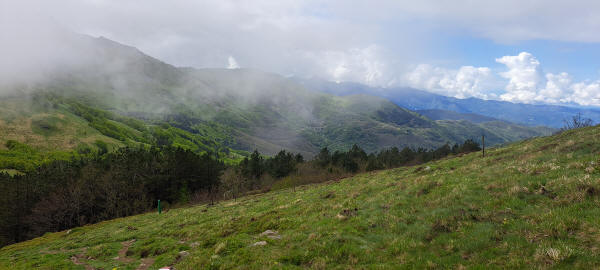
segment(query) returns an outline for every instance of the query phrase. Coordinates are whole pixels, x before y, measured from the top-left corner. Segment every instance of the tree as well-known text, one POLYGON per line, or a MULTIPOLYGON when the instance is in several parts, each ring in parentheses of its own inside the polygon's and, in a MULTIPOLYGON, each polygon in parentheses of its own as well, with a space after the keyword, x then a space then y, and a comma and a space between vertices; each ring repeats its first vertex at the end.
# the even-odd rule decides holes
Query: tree
POLYGON ((577 113, 577 115, 572 116, 572 118, 568 120, 563 120, 564 124, 560 131, 563 131, 581 128, 586 127, 593 126, 593 120, 589 118, 583 118, 581 114, 582 113, 577 113))
POLYGON ((284 177, 288 175, 296 169, 296 160, 293 154, 282 149, 277 155, 267 160, 267 167, 270 174, 274 177, 279 178, 284 177))
POLYGON ((325 147, 321 149, 319 153, 315 158, 315 162, 321 167, 327 167, 331 161, 331 155, 327 147, 325 147))
POLYGON ((239 170, 233 167, 230 167, 221 175, 220 180, 221 186, 224 190, 224 197, 228 197, 227 194, 235 199, 240 196, 239 195, 244 189, 244 179, 239 170))
POLYGON ((357 159, 362 161, 366 161, 368 156, 367 155, 365 151, 357 145, 355 143, 348 152, 348 155, 353 159, 357 159))
POLYGON ((350 172, 354 173, 358 171, 359 167, 358 163, 354 160, 348 155, 343 155, 340 162, 341 163, 341 167, 348 172, 350 172))
POLYGON ((471 139, 467 139, 459 149, 459 152, 462 153, 468 153, 478 151, 482 150, 481 149, 480 144, 471 139))
POLYGON ((383 166, 378 159, 374 154, 370 154, 368 157, 367 165, 365 169, 367 171, 372 171, 376 170, 383 169, 383 166))
POLYGON ((433 153, 433 157, 434 159, 438 159, 443 158, 447 156, 451 153, 452 153, 452 150, 448 143, 447 143, 442 146, 436 149, 433 153))

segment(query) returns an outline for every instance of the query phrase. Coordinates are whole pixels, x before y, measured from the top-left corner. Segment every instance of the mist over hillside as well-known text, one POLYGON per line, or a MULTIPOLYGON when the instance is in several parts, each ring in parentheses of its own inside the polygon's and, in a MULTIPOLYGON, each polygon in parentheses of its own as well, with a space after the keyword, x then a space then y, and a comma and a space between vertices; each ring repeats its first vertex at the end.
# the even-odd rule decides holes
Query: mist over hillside
POLYGON ((267 154, 273 154, 283 149, 312 156, 322 147, 338 150, 347 149, 354 144, 361 145, 366 151, 375 151, 388 147, 419 147, 432 148, 447 143, 458 143, 485 135, 489 137, 488 144, 495 144, 528 137, 550 134, 551 130, 527 128, 507 136, 502 130, 489 128, 477 124, 452 121, 436 122, 398 106, 383 98, 367 95, 352 95, 343 97, 317 92, 295 81, 276 74, 248 69, 206 69, 178 68, 146 55, 135 48, 112 41, 102 37, 96 38, 68 32, 61 32, 62 36, 55 46, 67 48, 74 53, 64 59, 59 57, 55 60, 56 69, 43 69, 36 80, 15 80, 11 85, 3 87, 3 95, 48 93, 79 102, 94 108, 152 123, 158 121, 165 121, 178 128, 198 134, 194 127, 201 123, 205 125, 216 124, 227 129, 227 135, 233 138, 223 145, 230 148, 250 151, 256 149, 267 154), (72 61, 73 57, 82 55, 81 61, 72 61))

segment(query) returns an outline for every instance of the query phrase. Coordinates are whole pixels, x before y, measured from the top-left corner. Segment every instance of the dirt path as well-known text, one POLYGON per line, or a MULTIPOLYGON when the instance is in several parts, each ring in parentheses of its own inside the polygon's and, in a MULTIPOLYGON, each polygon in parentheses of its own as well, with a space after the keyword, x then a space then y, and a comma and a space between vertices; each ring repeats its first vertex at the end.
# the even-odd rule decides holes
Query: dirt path
MULTIPOLYGON (((132 240, 121 242, 122 246, 122 248, 118 253, 118 257, 114 258, 117 260, 124 263, 131 263, 135 261, 135 259, 127 257, 127 253, 129 249, 133 244, 136 240, 137 239, 132 239, 132 240)), ((155 260, 152 258, 143 258, 141 261, 140 265, 135 269, 138 270, 145 270, 149 269, 149 267, 153 265, 155 260)))
POLYGON ((146 258, 142 259, 141 263, 137 269, 135 270, 146 270, 151 266, 153 265, 155 260, 152 258, 146 258))
POLYGON ((130 263, 135 261, 135 260, 131 258, 127 258, 127 251, 136 240, 137 239, 132 239, 132 240, 121 242, 122 246, 122 248, 118 253, 118 257, 114 258, 117 260, 126 263, 130 263))
POLYGON ((93 267, 79 260, 84 259, 86 259, 85 254, 86 249, 84 248, 82 251, 82 253, 78 254, 75 255, 70 258, 73 263, 77 265, 82 265, 84 266, 86 270, 96 270, 93 267))
MULTIPOLYGON (((135 259, 127 257, 127 253, 129 249, 137 239, 132 239, 128 241, 121 242, 122 248, 118 251, 118 256, 114 258, 114 259, 124 263, 132 263, 136 261, 135 259)), ((96 270, 91 266, 83 261, 88 259, 85 255, 86 248, 80 249, 81 252, 71 257, 70 260, 75 264, 84 266, 86 270, 96 270)), ((155 260, 154 258, 142 258, 140 265, 135 270, 146 270, 150 268, 154 264, 155 260)), ((55 254, 62 253, 66 251, 75 251, 73 250, 66 250, 62 249, 59 251, 55 251, 41 250, 40 252, 44 254, 55 254)))

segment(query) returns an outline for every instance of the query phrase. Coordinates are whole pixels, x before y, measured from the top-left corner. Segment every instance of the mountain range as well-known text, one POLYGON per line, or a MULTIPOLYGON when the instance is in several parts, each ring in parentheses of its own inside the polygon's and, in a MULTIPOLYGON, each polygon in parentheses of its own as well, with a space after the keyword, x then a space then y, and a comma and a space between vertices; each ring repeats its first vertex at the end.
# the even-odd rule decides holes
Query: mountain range
MULTIPOLYGON (((328 88, 265 72, 249 69, 200 69, 175 67, 145 54, 135 48, 118 43, 102 37, 97 38, 76 34, 64 35, 72 54, 85 55, 82 61, 47 71, 42 79, 26 83, 2 84, 0 104, 0 157, 14 155, 6 142, 13 140, 28 146, 29 151, 89 151, 106 144, 109 149, 126 145, 153 144, 169 144, 201 152, 212 151, 236 159, 255 149, 265 154, 273 154, 283 149, 312 156, 325 146, 333 150, 341 150, 357 144, 370 152, 393 146, 433 148, 448 143, 452 144, 486 136, 486 143, 496 144, 553 133, 554 129, 543 127, 530 127, 478 116, 458 117, 450 112, 440 114, 454 117, 440 117, 438 113, 409 110, 424 108, 424 99, 432 96, 431 104, 452 99, 417 91, 421 96, 406 95, 412 98, 399 105, 396 99, 388 99, 368 93, 354 93, 342 96, 324 93, 328 88)), ((465 111, 457 106, 456 112, 465 111)), ((451 104, 443 109, 453 109, 451 104)), ((338 87, 346 84, 330 84, 338 87)))
POLYGON ((372 87, 358 83, 346 82, 339 83, 318 79, 294 78, 300 83, 308 88, 341 96, 356 94, 367 94, 385 98, 404 108, 417 111, 428 110, 440 110, 449 111, 456 116, 454 113, 471 114, 471 117, 464 117, 469 120, 475 114, 529 126, 537 126, 541 125, 556 128, 562 127, 565 121, 578 114, 583 117, 592 119, 596 123, 600 122, 600 110, 587 108, 552 105, 540 105, 515 103, 503 101, 472 98, 460 99, 436 94, 421 90, 403 87, 391 88, 372 87))

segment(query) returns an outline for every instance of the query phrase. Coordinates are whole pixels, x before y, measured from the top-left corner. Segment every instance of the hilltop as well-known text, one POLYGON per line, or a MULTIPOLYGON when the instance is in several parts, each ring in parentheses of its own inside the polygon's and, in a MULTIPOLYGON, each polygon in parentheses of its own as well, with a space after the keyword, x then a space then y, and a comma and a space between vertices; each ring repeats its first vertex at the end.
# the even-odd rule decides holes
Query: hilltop
POLYGON ((201 205, 113 220, 56 233, 49 233, 39 238, 5 247, 0 250, 0 269, 90 269, 94 268, 143 269, 173 265, 178 269, 215 269, 240 267, 252 269, 267 268, 401 268, 592 268, 600 263, 596 250, 600 247, 599 178, 600 126, 562 132, 553 136, 526 140, 503 147, 489 149, 483 158, 479 152, 448 158, 418 166, 369 173, 326 183, 273 191, 211 205, 201 205))

